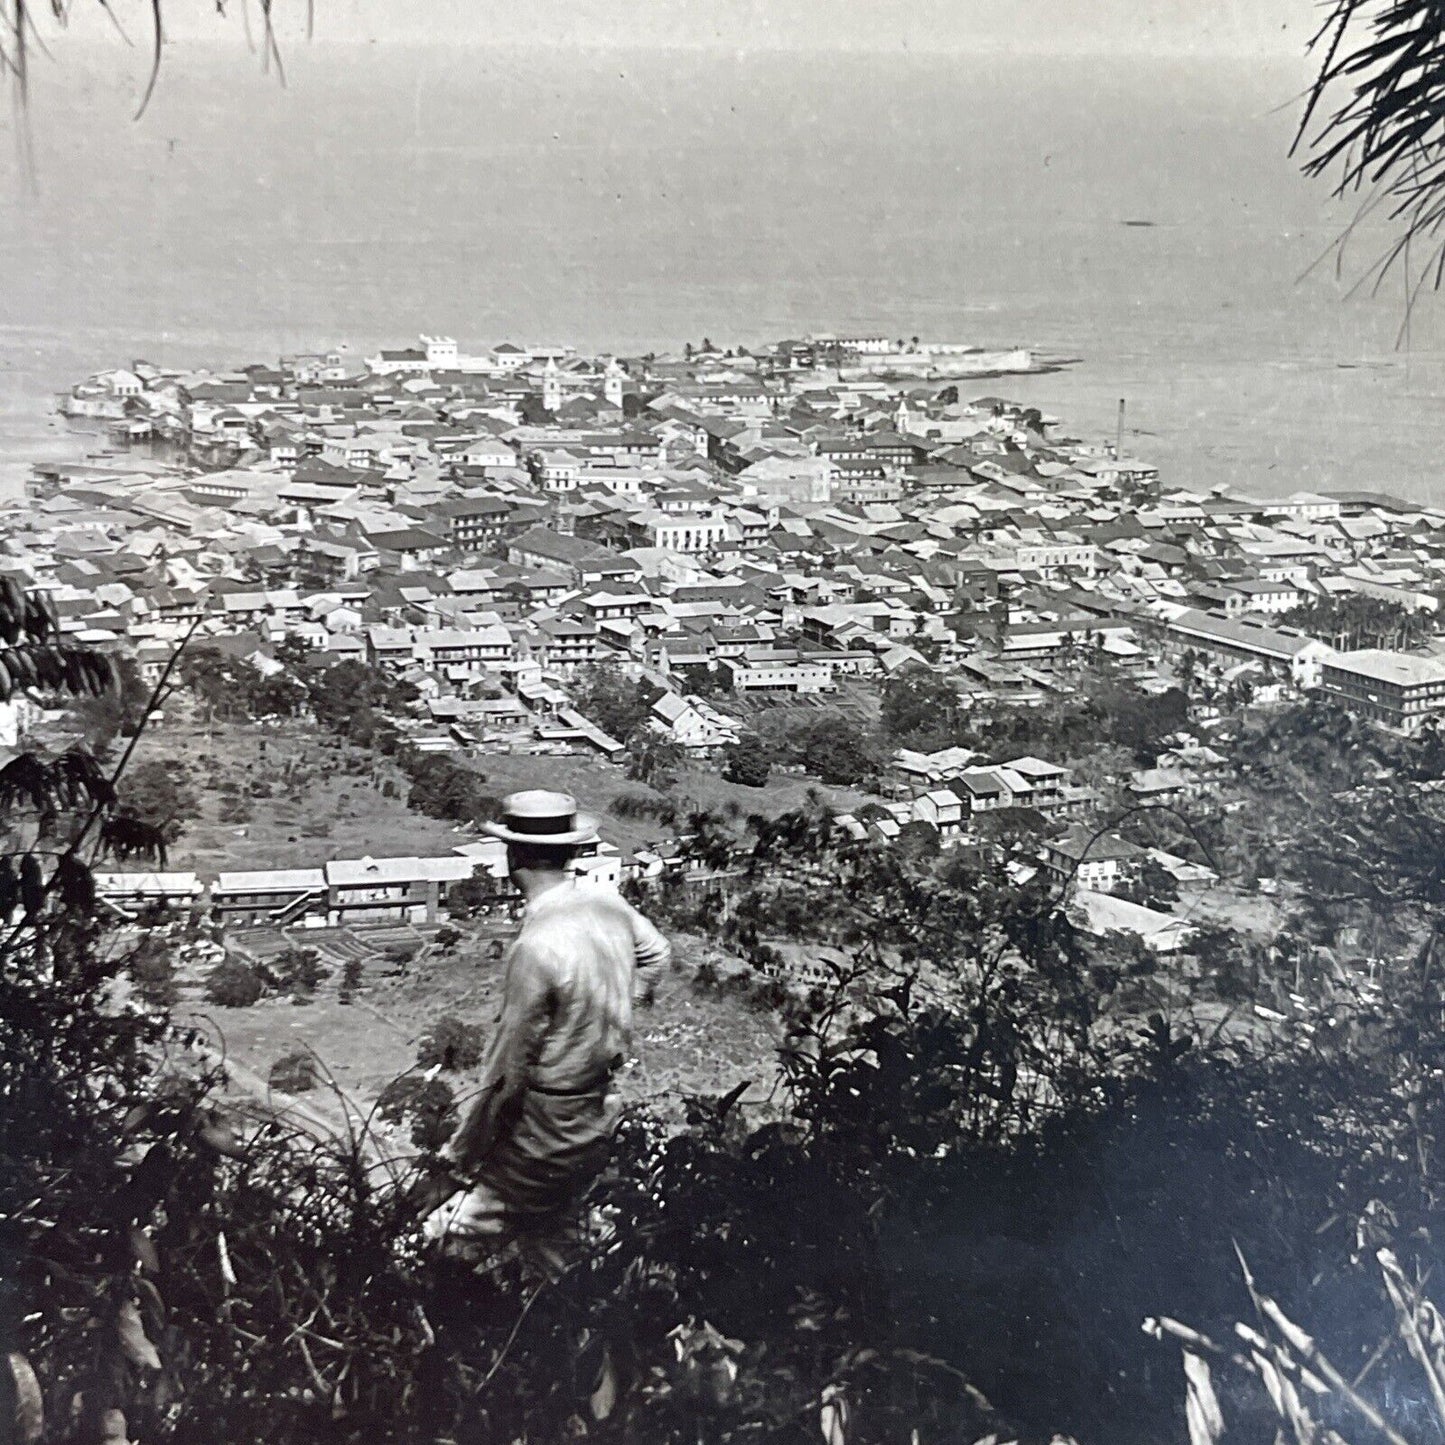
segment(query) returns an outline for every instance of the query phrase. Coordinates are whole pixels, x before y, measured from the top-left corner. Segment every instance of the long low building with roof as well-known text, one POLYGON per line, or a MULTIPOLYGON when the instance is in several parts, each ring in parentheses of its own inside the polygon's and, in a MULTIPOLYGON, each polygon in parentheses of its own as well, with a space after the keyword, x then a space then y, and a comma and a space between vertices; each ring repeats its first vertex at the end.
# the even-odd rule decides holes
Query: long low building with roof
POLYGON ((130 872, 97 872, 94 876, 97 897, 114 908, 122 917, 131 918, 151 907, 182 907, 200 902, 205 887, 194 871, 134 871, 130 872))
POLYGON ((221 872, 210 888, 210 904, 223 921, 234 926, 284 926, 303 923, 435 922, 448 887, 472 877, 470 861, 456 856, 405 857, 334 859, 320 867, 221 872))
POLYGON ((1274 627, 1246 618, 1228 618, 1194 609, 1185 609, 1165 625, 1167 633, 1176 651, 1194 650, 1225 662, 1251 661, 1260 664, 1267 671, 1287 676, 1297 687, 1308 688, 1320 686, 1323 663, 1333 652, 1329 645, 1293 629, 1274 627))
POLYGON ((296 868, 221 872, 210 886, 210 898, 213 909, 224 922, 237 926, 254 925, 285 925, 296 921, 309 912, 324 910, 327 884, 323 868, 296 868))

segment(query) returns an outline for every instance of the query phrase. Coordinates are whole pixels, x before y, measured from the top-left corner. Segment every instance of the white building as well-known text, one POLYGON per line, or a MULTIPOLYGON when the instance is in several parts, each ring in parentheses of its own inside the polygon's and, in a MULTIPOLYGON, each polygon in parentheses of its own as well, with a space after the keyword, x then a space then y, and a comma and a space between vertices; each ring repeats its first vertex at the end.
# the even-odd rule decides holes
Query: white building
POLYGON ((652 724, 681 746, 690 750, 702 751, 719 747, 737 740, 737 725, 698 699, 666 692, 652 704, 652 724))
POLYGON ((823 664, 787 656, 755 656, 734 658, 720 658, 718 664, 719 670, 734 690, 741 692, 784 692, 802 694, 821 694, 834 690, 831 670, 823 664))

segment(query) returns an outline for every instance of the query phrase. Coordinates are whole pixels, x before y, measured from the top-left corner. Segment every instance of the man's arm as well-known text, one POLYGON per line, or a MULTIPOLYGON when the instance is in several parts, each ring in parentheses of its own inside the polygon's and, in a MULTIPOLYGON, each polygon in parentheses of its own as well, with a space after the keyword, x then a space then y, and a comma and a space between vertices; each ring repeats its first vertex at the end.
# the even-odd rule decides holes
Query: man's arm
POLYGON ((666 965, 671 959, 672 951, 670 943, 653 924, 634 908, 629 908, 633 934, 635 962, 638 968, 666 965))
POLYGON ((519 942, 509 961, 502 1008, 483 1078, 481 1092, 444 1152, 463 1174, 473 1171, 485 1158, 514 1113, 539 1056, 554 1007, 551 970, 519 942))

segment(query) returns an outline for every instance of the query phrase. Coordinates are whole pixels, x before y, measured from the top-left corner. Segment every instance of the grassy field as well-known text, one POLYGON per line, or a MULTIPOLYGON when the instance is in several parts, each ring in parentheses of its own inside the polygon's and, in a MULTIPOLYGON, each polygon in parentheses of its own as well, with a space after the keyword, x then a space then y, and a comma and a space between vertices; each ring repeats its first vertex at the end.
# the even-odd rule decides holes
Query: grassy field
MULTIPOLYGON (((171 851, 171 866, 209 873, 230 870, 316 866, 335 857, 445 854, 474 835, 472 830, 418 814, 405 805, 409 782, 390 761, 336 742, 305 722, 271 726, 230 723, 214 727, 171 722, 142 739, 134 762, 159 759, 186 767, 199 798, 199 810, 171 851)), ((485 753, 466 760, 483 774, 494 797, 530 787, 572 792, 583 808, 604 818, 603 835, 627 851, 655 844, 677 831, 650 817, 623 817, 612 811, 619 797, 643 794, 661 802, 665 795, 683 816, 693 807, 773 815, 801 807, 812 789, 835 809, 853 809, 869 799, 865 793, 825 786, 804 776, 776 773, 762 790, 729 783, 705 763, 687 763, 664 794, 628 779, 622 767, 594 757, 485 753)))
POLYGON ((143 738, 134 762, 157 758, 185 765, 199 797, 199 812, 171 851, 170 866, 207 872, 315 866, 336 857, 431 855, 448 852, 469 835, 450 824, 412 812, 405 804, 407 782, 391 764, 349 748, 335 748, 309 724, 278 727, 229 723, 215 728, 169 723, 143 738), (389 782, 395 797, 383 791, 389 782))
MULTIPOLYGON (((198 811, 171 852, 170 866, 211 874, 225 870, 317 866, 331 858, 446 853, 474 833, 415 813, 406 806, 407 780, 392 763, 325 737, 309 724, 216 726, 170 720, 141 741, 135 761, 158 759, 184 766, 199 799, 198 811)), ((379 958, 367 965, 363 987, 352 1003, 341 1003, 334 973, 307 1004, 271 997, 248 1009, 222 1009, 205 1002, 199 976, 185 980, 182 1008, 235 1066, 246 1089, 263 1085, 275 1060, 302 1046, 314 1051, 338 1090, 362 1114, 390 1081, 414 1066, 418 1041, 436 1021, 450 1017, 489 1025, 498 1011, 502 967, 494 944, 511 937, 511 926, 483 921, 466 927, 464 941, 452 955, 431 955, 403 969, 379 958)), ((652 1002, 638 1007, 635 1022, 636 1066, 625 1073, 622 1088, 628 1098, 675 1110, 687 1095, 724 1093, 747 1079, 755 1082, 749 1097, 764 1098, 773 1084, 777 1021, 753 1008, 742 989, 701 989, 692 976, 704 957, 730 969, 705 939, 677 939, 677 963, 655 980, 652 1002)), ((836 808, 856 807, 866 796, 791 775, 777 774, 763 790, 728 783, 704 764, 687 764, 664 795, 628 779, 622 767, 590 757, 518 754, 484 754, 471 759, 495 797, 523 788, 547 787, 572 792, 584 808, 602 815, 604 836, 626 849, 654 844, 676 830, 649 818, 618 817, 612 810, 623 795, 666 796, 683 815, 692 806, 774 814, 801 806, 812 788, 836 808)), ((343 1108, 335 1093, 319 1088, 304 1096, 311 1107, 338 1122, 343 1108)), ((450 1080, 461 1094, 470 1082, 464 1076, 450 1080)))
MULTIPOLYGON (((489 922, 472 927, 453 955, 429 957, 400 971, 388 961, 368 965, 363 988, 353 1003, 340 1003, 335 976, 324 982, 313 1001, 299 1005, 271 997, 249 1008, 226 1009, 207 1004, 194 980, 186 989, 181 1012, 200 1026, 229 1060, 264 1081, 276 1059, 301 1047, 312 1051, 355 1113, 365 1114, 388 1083, 414 1065, 418 1043, 435 1022, 448 1018, 490 1026, 499 1011, 503 966, 491 944, 511 937, 510 926, 489 922)), ((686 1095, 723 1093, 748 1079, 755 1083, 748 1097, 763 1098, 772 1086, 778 1023, 731 990, 722 994, 696 986, 692 973, 704 957, 718 957, 706 942, 677 939, 675 964, 652 976, 653 1001, 639 1004, 634 1019, 636 1064, 622 1075, 622 1093, 630 1100, 676 1110, 686 1095)), ((317 1088, 304 1097, 317 1111, 339 1119, 341 1106, 333 1091, 317 1088)), ((460 1097, 474 1084, 474 1072, 448 1078, 460 1097)))

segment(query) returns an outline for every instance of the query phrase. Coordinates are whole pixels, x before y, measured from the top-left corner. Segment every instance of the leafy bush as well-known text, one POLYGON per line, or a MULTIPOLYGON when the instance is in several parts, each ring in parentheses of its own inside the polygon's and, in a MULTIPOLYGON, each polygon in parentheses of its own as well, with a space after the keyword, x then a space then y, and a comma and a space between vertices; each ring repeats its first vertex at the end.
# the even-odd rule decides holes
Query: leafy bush
POLYGON ((484 1050, 485 1034, 481 1027, 455 1018, 444 1018, 432 1026, 419 1043, 417 1057, 418 1068, 427 1069, 439 1066, 445 1071, 452 1072, 474 1068, 480 1061, 484 1050))
POLYGON ((876 777, 883 760, 883 753, 874 738, 858 725, 857 721, 838 711, 826 711, 803 720, 792 728, 793 746, 806 769, 829 785, 852 786, 863 784, 876 777))
POLYGON ((271 1088, 288 1093, 301 1093, 313 1089, 317 1082, 317 1071, 315 1058, 309 1050, 297 1049, 278 1058, 271 1066, 268 1076, 268 1082, 271 1088))
POLYGON ((880 722, 893 745, 930 752, 951 745, 956 737, 959 696, 956 686, 946 677, 915 664, 902 670, 884 683, 880 722))
POLYGON ((447 892, 447 905, 453 917, 470 918, 489 904, 493 897, 490 881, 482 877, 474 876, 454 884, 447 892))
POLYGON ((122 807, 127 815, 140 819, 158 830, 169 845, 178 840, 199 811, 200 800, 186 766, 173 760, 152 759, 132 766, 127 772, 122 789, 122 807))
POLYGON ((653 704, 663 690, 647 682, 631 680, 616 664, 604 663, 578 669, 572 690, 577 709, 612 737, 621 740, 627 739, 647 722, 653 704))
POLYGON ((407 801, 409 806, 432 817, 459 822, 469 822, 497 815, 498 805, 486 792, 483 777, 477 772, 457 763, 445 755, 410 752, 402 759, 412 782, 407 801))
POLYGON ((777 978, 763 977, 754 981, 749 1001, 760 1011, 772 1013, 781 1010, 788 1001, 789 996, 786 987, 777 978))
POLYGON ((761 739, 751 736, 725 746, 722 751, 723 775, 725 779, 748 787, 761 788, 767 784, 770 774, 770 761, 761 739))
POLYGON ((677 800, 638 790, 631 790, 619 794, 610 805, 610 810, 615 816, 623 818, 654 818, 664 826, 669 826, 678 819, 679 805, 677 800))
POLYGON ((165 945, 148 940, 136 952, 130 963, 129 971, 139 997, 150 1007, 164 1009, 173 1005, 179 997, 175 964, 169 950, 165 945))
POLYGON ((297 998, 311 998, 319 986, 329 976, 329 970, 321 963, 319 953, 314 949, 294 947, 285 950, 275 961, 274 968, 280 986, 297 998))
POLYGON ((635 790, 620 793, 614 798, 609 806, 609 811, 615 816, 621 818, 640 818, 654 815, 658 800, 649 793, 635 790))
POLYGON ((439 1078, 424 1079, 416 1075, 404 1075, 387 1086, 379 1098, 377 1107, 378 1117, 389 1123, 411 1122, 411 1141, 420 1149, 434 1151, 446 1143, 456 1128, 458 1117, 453 1089, 439 1078))
POLYGON ((254 1005, 265 993, 265 985, 255 965, 237 957, 228 957, 216 966, 206 978, 205 996, 211 1003, 224 1007, 242 1008, 254 1005))
POLYGON ((627 777, 663 790, 669 787, 685 758, 685 750, 669 736, 648 725, 637 727, 626 739, 627 753, 627 777))

